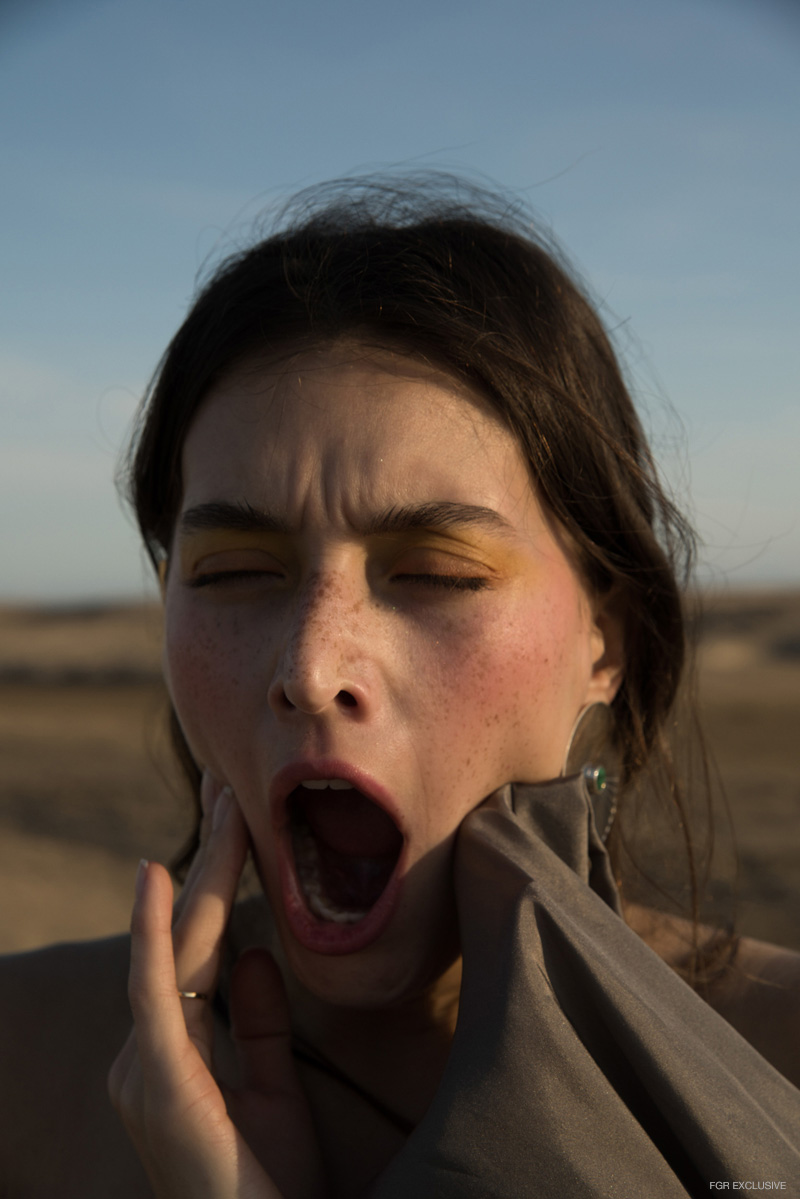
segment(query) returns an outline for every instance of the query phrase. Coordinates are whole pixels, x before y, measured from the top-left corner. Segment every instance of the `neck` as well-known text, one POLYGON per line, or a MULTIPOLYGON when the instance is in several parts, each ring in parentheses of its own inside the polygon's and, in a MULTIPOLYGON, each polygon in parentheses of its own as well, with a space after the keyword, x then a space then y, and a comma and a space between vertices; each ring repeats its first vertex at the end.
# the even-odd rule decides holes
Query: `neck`
POLYGON ((461 959, 457 958, 435 981, 416 994, 398 1003, 376 1008, 365 1008, 332 1004, 309 991, 287 971, 286 982, 290 997, 290 1005, 298 1025, 308 1037, 331 1045, 343 1036, 349 1039, 357 1032, 356 1040, 384 1037, 389 1030, 398 1037, 414 1039, 428 1035, 451 1042, 457 1017, 461 977, 461 959))
POLYGON ((377 1009, 363 1009, 330 1004, 312 994, 290 975, 285 975, 295 1031, 300 1037, 355 1081, 414 1123, 422 1118, 438 1086, 448 1057, 457 1017, 461 975, 460 957, 445 972, 423 991, 399 1004, 377 1009))

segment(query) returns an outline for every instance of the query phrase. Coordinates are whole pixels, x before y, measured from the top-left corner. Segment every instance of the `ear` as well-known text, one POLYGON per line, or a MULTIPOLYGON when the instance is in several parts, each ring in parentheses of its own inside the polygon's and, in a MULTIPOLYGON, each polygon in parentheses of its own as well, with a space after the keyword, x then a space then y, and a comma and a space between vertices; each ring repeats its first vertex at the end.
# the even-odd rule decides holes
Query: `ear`
POLYGON ((625 660, 625 619, 626 607, 621 594, 616 588, 591 602, 593 623, 591 633, 592 657, 592 671, 585 703, 601 702, 611 704, 624 678, 625 660))

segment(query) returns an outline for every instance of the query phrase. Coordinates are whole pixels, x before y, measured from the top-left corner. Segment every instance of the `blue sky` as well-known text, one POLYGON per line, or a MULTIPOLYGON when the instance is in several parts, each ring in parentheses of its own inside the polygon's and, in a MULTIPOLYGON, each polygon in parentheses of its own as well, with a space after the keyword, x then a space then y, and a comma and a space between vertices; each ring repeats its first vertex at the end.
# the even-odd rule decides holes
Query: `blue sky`
POLYGON ((245 241, 261 209, 306 185, 366 169, 438 167, 495 180, 523 196, 560 240, 599 300, 625 354, 664 472, 703 534, 701 579, 720 585, 800 581, 800 338, 797 333, 800 268, 800 9, 788 0, 662 0, 460 1, 302 0, 8 0, 0 10, 0 272, 0 599, 77 599, 140 595, 147 578, 133 529, 114 495, 113 470, 139 395, 190 300, 196 275, 208 260, 245 241))

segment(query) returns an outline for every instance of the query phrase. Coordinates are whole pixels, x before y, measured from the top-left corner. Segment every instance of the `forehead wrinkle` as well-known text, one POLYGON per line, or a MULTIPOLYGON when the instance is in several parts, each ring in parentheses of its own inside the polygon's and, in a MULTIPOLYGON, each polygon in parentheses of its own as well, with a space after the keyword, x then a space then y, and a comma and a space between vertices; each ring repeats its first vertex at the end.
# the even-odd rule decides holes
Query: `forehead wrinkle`
MULTIPOLYGON (((417 364, 401 362, 412 371, 399 373, 399 361, 369 374, 379 363, 359 359, 330 363, 330 356, 289 355, 279 364, 250 363, 222 389, 220 401, 243 402, 246 429, 238 442, 248 470, 227 482, 212 468, 208 482, 217 474, 218 486, 195 498, 223 504, 228 500, 245 500, 235 512, 206 511, 202 526, 292 533, 332 523, 361 534, 477 526, 498 534, 515 532, 518 503, 537 498, 527 470, 523 472, 528 485, 521 496, 513 467, 521 452, 513 438, 476 396, 453 388, 452 378, 415 377, 417 364), (426 418, 432 408, 439 422, 455 419, 454 440, 468 438, 458 451, 461 465, 454 481, 441 471, 439 449, 450 430, 440 431, 431 447, 427 419, 415 442, 409 443, 401 424, 399 442, 406 449, 400 458, 401 474, 393 457, 395 443, 375 436, 385 420, 384 384, 405 380, 421 384, 422 394, 410 397, 411 417, 420 409, 426 418), (479 487, 463 490, 464 462, 476 465, 479 487), (355 427, 347 419, 347 394, 352 386, 360 414, 355 427), (343 425, 319 419, 330 402, 339 411, 344 403, 343 425), (446 498, 451 481, 458 500, 446 498), (480 480, 490 469, 492 487, 480 480), (286 462, 285 439, 294 447, 286 462), (427 385, 433 385, 438 394, 426 396, 427 385), (367 378, 361 379, 361 367, 367 367, 367 378), (433 468, 426 482, 426 464, 433 468), (386 469, 381 454, 388 452, 386 469)), ((385 398, 393 412, 404 398, 391 387, 385 398)), ((183 527, 197 526, 196 513, 183 527)))

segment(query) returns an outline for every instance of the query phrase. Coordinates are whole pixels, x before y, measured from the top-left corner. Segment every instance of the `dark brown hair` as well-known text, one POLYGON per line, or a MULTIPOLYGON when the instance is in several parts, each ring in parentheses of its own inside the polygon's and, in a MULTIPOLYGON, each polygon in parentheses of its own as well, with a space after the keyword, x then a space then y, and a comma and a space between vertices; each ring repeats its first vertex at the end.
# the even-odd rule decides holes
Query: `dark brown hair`
MULTIPOLYGON (((166 557, 181 499, 181 449, 188 429, 211 385, 243 358, 346 337, 408 353, 446 371, 482 393, 517 439, 529 463, 533 482, 545 506, 564 529, 591 594, 612 593, 624 614, 626 678, 614 702, 626 786, 655 762, 672 804, 681 804, 664 737, 684 664, 685 639, 682 591, 692 563, 693 535, 663 489, 610 340, 596 312, 552 245, 535 232, 521 207, 443 176, 394 182, 367 180, 346 181, 303 194, 278 220, 276 232, 223 262, 204 286, 161 361, 144 406, 130 458, 129 491, 145 543, 155 564, 166 557)), ((173 715, 176 744, 196 788, 198 776, 173 715)))

